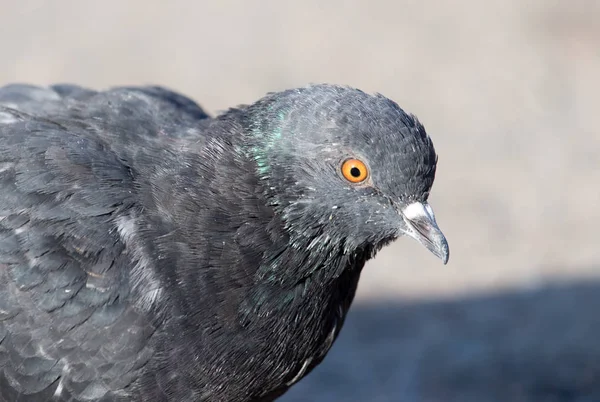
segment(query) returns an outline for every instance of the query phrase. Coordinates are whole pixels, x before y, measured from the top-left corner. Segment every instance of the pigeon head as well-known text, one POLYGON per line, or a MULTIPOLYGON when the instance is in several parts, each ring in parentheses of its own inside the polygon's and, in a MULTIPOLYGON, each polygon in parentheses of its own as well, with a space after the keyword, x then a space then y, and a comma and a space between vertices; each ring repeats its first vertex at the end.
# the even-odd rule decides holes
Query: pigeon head
POLYGON ((328 85, 315 85, 269 95, 249 108, 248 125, 250 136, 248 152, 255 161, 258 175, 263 182, 268 201, 281 217, 293 243, 317 253, 329 249, 332 244, 341 245, 343 254, 351 254, 359 250, 370 250, 373 254, 384 245, 404 235, 414 238, 445 263, 449 257, 448 244, 437 224, 432 210, 427 201, 435 176, 437 157, 431 140, 417 119, 403 111, 396 103, 381 95, 370 95, 352 88, 328 85))

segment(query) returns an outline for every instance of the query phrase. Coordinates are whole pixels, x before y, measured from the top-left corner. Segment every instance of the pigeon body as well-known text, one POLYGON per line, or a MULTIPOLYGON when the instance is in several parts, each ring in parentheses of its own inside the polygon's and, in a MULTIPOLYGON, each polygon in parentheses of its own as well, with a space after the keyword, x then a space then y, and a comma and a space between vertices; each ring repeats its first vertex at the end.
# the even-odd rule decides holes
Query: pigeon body
POLYGON ((212 119, 192 100, 161 87, 121 87, 99 92, 72 85, 59 85, 46 88, 23 85, 0 87, 0 400, 13 401, 201 401, 267 402, 274 400, 321 362, 339 333, 354 296, 363 264, 385 245, 403 235, 415 238, 446 263, 449 249, 427 202, 438 158, 422 125, 388 98, 341 86, 317 85, 270 94, 251 105, 239 106, 212 119))

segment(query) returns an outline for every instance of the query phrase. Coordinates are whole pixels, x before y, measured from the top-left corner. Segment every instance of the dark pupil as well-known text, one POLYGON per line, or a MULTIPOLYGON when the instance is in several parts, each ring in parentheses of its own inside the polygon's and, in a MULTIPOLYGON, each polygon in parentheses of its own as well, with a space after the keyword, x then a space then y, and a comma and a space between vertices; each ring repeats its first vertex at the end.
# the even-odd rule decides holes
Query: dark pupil
POLYGON ((350 174, 354 177, 360 177, 361 173, 360 169, 356 167, 352 167, 350 171, 350 174))

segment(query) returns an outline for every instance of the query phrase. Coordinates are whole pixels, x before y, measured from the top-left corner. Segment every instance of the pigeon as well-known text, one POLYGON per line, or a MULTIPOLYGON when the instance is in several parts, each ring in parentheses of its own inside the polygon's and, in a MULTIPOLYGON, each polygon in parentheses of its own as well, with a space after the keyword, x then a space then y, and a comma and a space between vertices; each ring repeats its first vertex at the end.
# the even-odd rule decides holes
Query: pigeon
POLYGON ((158 86, 118 87, 97 91, 70 84, 47 86, 12 84, 0 88, 0 399, 4 401, 161 401, 270 402, 281 396, 322 361, 340 332, 356 291, 363 266, 383 247, 402 236, 412 237, 447 264, 449 247, 428 202, 438 158, 430 138, 418 119, 384 96, 340 85, 316 84, 267 94, 255 103, 233 107, 211 118, 193 99, 158 86))

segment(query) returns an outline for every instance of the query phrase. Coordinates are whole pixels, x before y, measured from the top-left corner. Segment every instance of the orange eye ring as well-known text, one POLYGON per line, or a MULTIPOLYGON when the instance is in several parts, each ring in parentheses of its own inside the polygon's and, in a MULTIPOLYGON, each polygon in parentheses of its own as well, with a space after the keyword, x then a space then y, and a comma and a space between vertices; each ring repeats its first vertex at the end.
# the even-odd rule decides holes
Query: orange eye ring
POLYGON ((369 175, 368 169, 366 165, 361 161, 357 159, 349 159, 343 162, 341 169, 342 174, 345 179, 352 183, 360 183, 366 180, 369 175))

